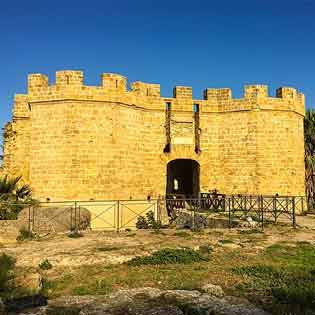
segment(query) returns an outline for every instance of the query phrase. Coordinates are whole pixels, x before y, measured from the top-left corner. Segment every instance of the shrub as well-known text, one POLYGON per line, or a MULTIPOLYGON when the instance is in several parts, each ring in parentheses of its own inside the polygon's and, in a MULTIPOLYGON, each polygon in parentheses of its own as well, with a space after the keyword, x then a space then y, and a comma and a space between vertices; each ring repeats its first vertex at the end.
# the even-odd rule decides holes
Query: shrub
POLYGON ((139 229, 148 229, 149 227, 148 223, 145 217, 143 216, 139 216, 136 223, 136 228, 139 229))
POLYGON ((70 238, 79 238, 83 237, 83 234, 76 230, 74 230, 72 231, 68 234, 69 239, 70 238))
POLYGON ((39 264, 39 268, 42 270, 49 270, 53 268, 53 267, 49 260, 47 259, 46 259, 39 264))
POLYGON ((146 217, 142 216, 139 216, 137 220, 136 225, 137 229, 159 229, 161 228, 161 224, 157 219, 156 221, 154 213, 153 211, 149 211, 146 213, 146 217))
POLYGON ((16 241, 22 241, 26 240, 33 239, 35 236, 33 232, 28 230, 25 226, 22 226, 19 231, 19 234, 16 239, 18 240, 16 241))
POLYGON ((2 295, 1 293, 5 293, 6 292, 8 288, 7 285, 9 280, 12 279, 13 275, 12 275, 14 267, 15 267, 16 259, 11 256, 7 255, 4 253, 0 256, 0 295, 2 295))
POLYGON ((146 215, 149 228, 156 229, 160 229, 161 227, 161 223, 157 220, 155 219, 154 212, 152 211, 148 211, 146 215))
POLYGON ((203 261, 208 261, 208 258, 203 256, 198 252, 192 249, 188 248, 178 249, 167 248, 160 250, 153 253, 149 256, 138 256, 127 262, 128 266, 152 265, 175 264, 186 264, 203 261))

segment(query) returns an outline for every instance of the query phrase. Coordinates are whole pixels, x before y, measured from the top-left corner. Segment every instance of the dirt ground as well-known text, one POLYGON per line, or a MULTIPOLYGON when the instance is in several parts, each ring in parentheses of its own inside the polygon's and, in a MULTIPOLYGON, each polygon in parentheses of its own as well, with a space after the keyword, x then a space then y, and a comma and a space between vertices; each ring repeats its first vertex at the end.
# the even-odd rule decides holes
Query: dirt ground
POLYGON ((53 265, 58 267, 102 264, 106 265, 122 263, 138 255, 146 255, 157 249, 168 247, 188 247, 197 249, 202 245, 209 245, 217 252, 221 252, 227 249, 238 249, 249 255, 255 255, 270 245, 281 242, 294 243, 301 241, 307 241, 315 244, 315 216, 300 216, 298 220, 298 228, 294 230, 290 225, 271 225, 266 227, 262 233, 255 229, 240 229, 236 228, 230 229, 207 229, 197 232, 192 232, 188 230, 161 229, 159 233, 147 230, 143 230, 115 233, 117 232, 84 232, 81 238, 71 238, 66 234, 51 234, 30 240, 17 242, 14 235, 8 235, 0 232, 0 251, 13 256, 17 258, 17 266, 26 267, 37 267, 43 260, 48 259, 53 265))

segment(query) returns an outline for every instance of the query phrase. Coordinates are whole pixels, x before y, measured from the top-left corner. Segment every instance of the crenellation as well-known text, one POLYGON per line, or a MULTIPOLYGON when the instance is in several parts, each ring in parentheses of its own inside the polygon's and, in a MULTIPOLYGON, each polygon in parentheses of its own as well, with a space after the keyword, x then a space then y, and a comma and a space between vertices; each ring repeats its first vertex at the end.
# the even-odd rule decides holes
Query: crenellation
POLYGON ((297 96, 297 90, 295 88, 289 87, 281 87, 276 90, 276 96, 279 98, 295 101, 295 100, 297 96))
POLYGON ((138 81, 131 83, 132 91, 135 95, 141 96, 156 97, 160 97, 160 84, 152 84, 146 83, 139 81, 138 81))
POLYGON ((111 92, 123 93, 127 92, 127 78, 119 74, 109 73, 103 73, 101 76, 102 83, 102 87, 111 92))
POLYGON ((102 73, 100 86, 85 86, 83 71, 67 71, 57 71, 55 84, 49 86, 47 76, 40 74, 33 74, 28 76, 28 94, 16 94, 12 121, 5 129, 4 153, 5 157, 3 172, 16 176, 22 174, 26 182, 32 186, 36 198, 43 199, 85 199, 146 198, 148 194, 156 197, 165 194, 167 163, 175 159, 192 159, 200 164, 200 187, 204 192, 216 188, 222 193, 281 194, 303 195, 304 183, 303 171, 304 159, 303 136, 303 119, 305 108, 304 95, 293 88, 283 87, 277 90, 277 97, 269 97, 267 85, 248 85, 244 87, 244 97, 237 99, 232 97, 232 91, 228 88, 215 89, 209 88, 204 91, 204 100, 192 99, 192 87, 175 86, 173 99, 160 97, 160 85, 136 81, 131 84, 131 92, 127 88, 127 78, 119 74, 102 73), (199 104, 199 114, 194 113, 194 104, 199 104), (166 111, 167 102, 171 103, 170 112, 166 111), (201 150, 196 152, 196 142, 201 150), (164 149, 169 142, 169 150, 164 149))
POLYGON ((57 71, 56 74, 56 86, 59 87, 63 88, 71 86, 82 86, 83 84, 84 78, 83 71, 75 71, 69 70, 65 70, 63 71, 57 71))
POLYGON ((127 88, 127 78, 119 74, 111 73, 103 73, 101 76, 101 86, 89 86, 83 85, 84 76, 82 71, 57 71, 56 76, 56 84, 48 86, 48 78, 41 74, 33 74, 29 76, 29 91, 28 98, 30 103, 66 99, 89 100, 109 102, 117 102, 128 105, 134 105, 140 108, 155 110, 163 110, 166 102, 170 99, 174 110, 183 111, 192 111, 193 104, 197 103, 200 104, 200 110, 204 112, 227 112, 243 110, 262 110, 266 109, 283 110, 292 110, 304 115, 305 102, 303 93, 298 93, 296 89, 288 87, 282 87, 276 90, 276 97, 268 97, 268 86, 264 85, 244 85, 244 96, 239 99, 232 98, 232 91, 228 88, 208 88, 204 90, 203 96, 203 100, 197 100, 192 98, 192 88, 187 86, 176 86, 173 90, 173 98, 163 98, 160 94, 160 84, 155 84, 138 81, 131 83, 131 92, 127 88))
POLYGON ((245 85, 244 88, 244 98, 247 100, 255 101, 255 100, 268 97, 268 86, 264 85, 245 85))
POLYGON ((174 98, 183 99, 192 99, 192 87, 182 86, 175 86, 173 90, 173 96, 174 98))
POLYGON ((28 93, 31 94, 38 91, 38 90, 42 90, 44 88, 48 88, 48 78, 46 75, 40 74, 36 73, 38 74, 32 74, 28 75, 28 93))
POLYGON ((29 118, 30 116, 30 109, 28 101, 28 95, 26 94, 15 94, 14 99, 13 114, 13 118, 29 118))

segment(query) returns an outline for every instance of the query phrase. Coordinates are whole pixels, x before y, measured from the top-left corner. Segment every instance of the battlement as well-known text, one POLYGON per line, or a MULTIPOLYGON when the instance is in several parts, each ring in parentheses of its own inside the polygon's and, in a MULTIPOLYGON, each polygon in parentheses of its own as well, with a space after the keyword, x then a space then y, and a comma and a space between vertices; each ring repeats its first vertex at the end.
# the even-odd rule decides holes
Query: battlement
POLYGON ((268 86, 264 85, 244 85, 243 97, 236 99, 233 98, 231 89, 227 88, 208 88, 204 90, 203 96, 203 100, 194 100, 192 94, 192 87, 186 86, 175 86, 173 90, 173 98, 163 98, 160 94, 160 84, 155 84, 138 81, 131 83, 131 90, 127 90, 127 78, 119 74, 111 73, 101 73, 101 84, 98 86, 88 86, 84 85, 84 75, 82 71, 65 70, 56 72, 56 77, 55 84, 49 85, 47 76, 40 74, 30 74, 28 77, 28 98, 31 103, 45 101, 62 99, 89 100, 115 102, 120 102, 150 109, 165 109, 165 101, 173 103, 172 109, 180 111, 192 111, 192 105, 196 103, 200 104, 201 111, 206 112, 215 112, 260 109, 291 110, 304 115, 305 107, 305 102, 304 95, 291 87, 279 87, 276 92, 276 97, 270 97, 268 93, 268 86))
POLYGON ((140 81, 136 81, 131 84, 132 90, 133 93, 140 96, 147 96, 156 97, 160 97, 160 84, 153 84, 145 83, 140 81))
POLYGON ((66 70, 68 71, 57 71, 56 74, 56 86, 62 87, 65 86, 82 86, 84 78, 83 73, 82 71, 72 71, 66 70))

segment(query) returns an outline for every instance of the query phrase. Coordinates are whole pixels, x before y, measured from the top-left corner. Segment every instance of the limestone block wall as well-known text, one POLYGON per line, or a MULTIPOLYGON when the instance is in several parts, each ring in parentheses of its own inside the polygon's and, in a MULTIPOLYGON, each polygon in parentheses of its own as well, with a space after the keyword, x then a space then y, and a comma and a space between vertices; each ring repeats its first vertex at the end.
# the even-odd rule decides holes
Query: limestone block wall
POLYGON ((304 96, 293 88, 284 87, 277 90, 277 97, 269 97, 267 86, 261 85, 245 86, 243 98, 233 99, 231 89, 205 89, 203 100, 193 99, 191 87, 176 86, 172 98, 160 97, 160 84, 150 84, 138 81, 131 84, 131 90, 127 90, 127 78, 118 74, 102 73, 100 86, 85 86, 82 71, 57 71, 55 84, 49 86, 47 76, 40 74, 31 74, 28 79, 28 94, 16 96, 12 121, 6 128, 8 135, 4 142, 5 154, 3 172, 13 176, 22 175, 25 182, 30 183, 36 198, 53 200, 142 199, 166 194, 167 163, 175 159, 194 159, 200 164, 200 191, 217 189, 223 193, 304 195, 304 145, 303 134, 304 96), (170 125, 171 151, 165 153, 166 137, 166 103, 170 104, 170 125), (201 152, 195 151, 196 131, 199 135, 201 152), (198 105, 199 127, 197 131, 194 106, 198 105))

